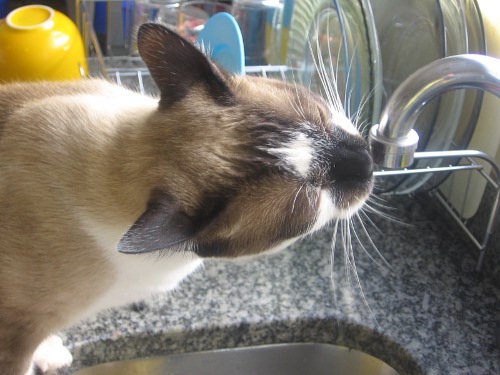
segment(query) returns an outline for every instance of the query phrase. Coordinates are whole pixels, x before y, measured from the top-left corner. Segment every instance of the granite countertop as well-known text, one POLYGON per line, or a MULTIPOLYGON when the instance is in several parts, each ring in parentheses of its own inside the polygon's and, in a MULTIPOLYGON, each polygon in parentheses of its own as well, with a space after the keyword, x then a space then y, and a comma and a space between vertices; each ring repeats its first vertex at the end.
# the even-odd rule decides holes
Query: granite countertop
MULTIPOLYGON (((66 331, 63 337, 75 357, 70 373, 81 367, 109 361, 175 353, 276 343, 303 342, 333 343, 363 351, 381 359, 403 374, 500 374, 500 352, 495 339, 496 321, 500 308, 500 292, 488 276, 479 277, 474 271, 476 257, 470 244, 429 201, 396 196, 386 204, 397 208, 391 214, 409 225, 400 224, 378 217, 372 217, 379 230, 369 229, 373 240, 392 267, 377 266, 360 244, 353 244, 356 266, 366 300, 365 304, 353 274, 348 277, 341 249, 336 250, 332 284, 331 254, 332 228, 328 228, 278 254, 243 263, 221 262, 207 262, 204 268, 190 277, 174 293, 158 296, 144 303, 110 311, 66 331)), ((365 238, 366 249, 379 264, 380 260, 365 238)))

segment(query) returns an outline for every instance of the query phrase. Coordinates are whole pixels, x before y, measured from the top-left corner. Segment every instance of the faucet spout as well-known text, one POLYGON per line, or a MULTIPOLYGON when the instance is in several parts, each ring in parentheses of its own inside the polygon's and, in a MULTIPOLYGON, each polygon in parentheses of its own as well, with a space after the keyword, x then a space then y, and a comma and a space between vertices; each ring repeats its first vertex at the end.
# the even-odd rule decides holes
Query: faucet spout
POLYGON ((388 101, 381 115, 380 124, 373 126, 370 131, 369 141, 374 162, 379 165, 389 168, 403 168, 412 164, 418 144, 418 135, 413 128, 422 108, 432 99, 443 93, 456 89, 469 88, 477 89, 489 92, 500 98, 500 60, 495 58, 482 55, 467 54, 448 57, 433 62, 418 70, 401 84, 388 101))

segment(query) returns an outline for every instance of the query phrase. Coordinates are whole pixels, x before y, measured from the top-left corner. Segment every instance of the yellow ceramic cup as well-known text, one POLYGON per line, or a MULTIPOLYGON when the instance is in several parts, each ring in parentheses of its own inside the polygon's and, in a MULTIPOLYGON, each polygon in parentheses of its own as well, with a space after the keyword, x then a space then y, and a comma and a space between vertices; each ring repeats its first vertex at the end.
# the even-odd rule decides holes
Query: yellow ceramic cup
POLYGON ((79 79, 87 75, 87 67, 82 39, 76 26, 67 16, 49 7, 42 5, 28 5, 14 10, 8 14, 4 20, 0 20, 0 82, 19 81, 54 80, 66 80, 79 79))

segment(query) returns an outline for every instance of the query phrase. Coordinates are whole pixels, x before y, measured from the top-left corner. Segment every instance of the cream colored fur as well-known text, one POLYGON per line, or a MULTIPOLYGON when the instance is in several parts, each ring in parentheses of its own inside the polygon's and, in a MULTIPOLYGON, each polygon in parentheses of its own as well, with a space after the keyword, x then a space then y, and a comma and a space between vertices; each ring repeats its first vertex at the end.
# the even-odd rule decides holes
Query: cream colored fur
POLYGON ((343 142, 365 154, 365 142, 350 128, 341 130, 346 117, 335 113, 320 99, 301 88, 270 80, 230 76, 222 72, 185 41, 159 25, 146 25, 139 33, 139 50, 161 91, 160 101, 101 80, 61 83, 33 83, 0 85, 0 375, 24 375, 33 372, 32 361, 44 372, 69 363, 72 358, 52 334, 101 310, 138 300, 157 292, 170 290, 200 265, 204 257, 235 258, 279 249, 320 228, 336 217, 347 217, 360 207, 371 192, 372 182, 370 167, 365 177, 348 176, 349 186, 339 183, 346 170, 337 176, 329 163, 332 157, 327 149, 343 142))

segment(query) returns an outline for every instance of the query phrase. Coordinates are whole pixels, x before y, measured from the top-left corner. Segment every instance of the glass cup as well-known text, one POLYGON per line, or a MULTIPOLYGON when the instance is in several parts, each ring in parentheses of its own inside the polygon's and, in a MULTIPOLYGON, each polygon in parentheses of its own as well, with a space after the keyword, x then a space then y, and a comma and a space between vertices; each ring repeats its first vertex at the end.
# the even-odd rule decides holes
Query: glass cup
POLYGON ((177 32, 181 35, 192 42, 194 42, 208 19, 215 14, 221 12, 225 12, 230 13, 231 9, 230 5, 223 3, 211 1, 191 1, 181 4, 178 10, 177 32))
POLYGON ((178 11, 180 6, 180 0, 136 0, 133 7, 132 24, 130 28, 131 40, 131 55, 135 56, 138 55, 137 45, 136 43, 135 36, 141 24, 148 22, 159 22, 169 27, 174 30, 177 28, 178 11))
POLYGON ((275 64, 281 62, 282 49, 280 32, 283 15, 283 0, 233 0, 232 10, 232 14, 238 23, 240 27, 245 48, 245 66, 275 64))

